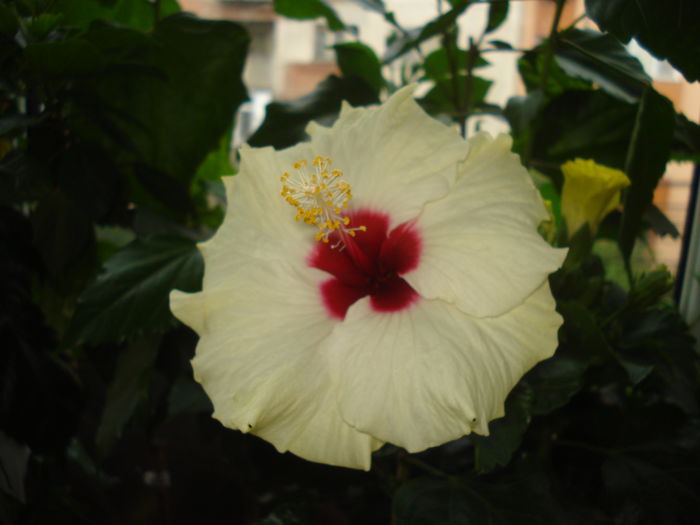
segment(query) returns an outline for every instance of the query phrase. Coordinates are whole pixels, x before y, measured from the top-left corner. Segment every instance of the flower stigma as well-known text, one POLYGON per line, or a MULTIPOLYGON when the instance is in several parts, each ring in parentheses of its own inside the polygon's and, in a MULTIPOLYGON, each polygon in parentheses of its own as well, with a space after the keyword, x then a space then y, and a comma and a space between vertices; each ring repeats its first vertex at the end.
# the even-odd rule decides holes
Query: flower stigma
POLYGON ((349 183, 341 179, 343 175, 342 171, 338 169, 329 169, 333 161, 330 157, 317 156, 312 160, 313 173, 307 173, 308 161, 302 160, 293 163, 294 175, 286 172, 279 178, 282 183, 281 195, 297 212, 295 219, 318 227, 315 240, 328 244, 332 234, 337 233, 338 240, 332 245, 333 249, 337 248, 341 250, 348 245, 349 237, 355 237, 358 231, 366 231, 366 226, 350 227, 351 219, 346 211, 352 198, 351 188, 349 183))

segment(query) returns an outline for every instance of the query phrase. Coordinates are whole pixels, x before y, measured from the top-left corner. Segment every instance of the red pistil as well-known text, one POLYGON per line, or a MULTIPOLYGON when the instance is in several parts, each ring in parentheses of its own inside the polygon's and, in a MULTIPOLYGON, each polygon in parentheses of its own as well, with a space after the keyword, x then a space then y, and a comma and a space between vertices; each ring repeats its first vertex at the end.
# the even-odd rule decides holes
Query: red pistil
POLYGON ((309 258, 309 265, 325 271, 334 276, 322 283, 320 290, 323 301, 330 315, 342 320, 350 306, 362 297, 369 296, 372 308, 379 312, 393 312, 402 310, 415 303, 419 296, 401 276, 416 268, 420 260, 421 241, 415 225, 409 222, 399 225, 388 233, 389 217, 384 214, 367 210, 360 210, 349 215, 352 225, 366 225, 367 231, 358 231, 356 237, 343 236, 344 249, 331 247, 340 240, 335 232, 327 243, 318 243, 309 258))

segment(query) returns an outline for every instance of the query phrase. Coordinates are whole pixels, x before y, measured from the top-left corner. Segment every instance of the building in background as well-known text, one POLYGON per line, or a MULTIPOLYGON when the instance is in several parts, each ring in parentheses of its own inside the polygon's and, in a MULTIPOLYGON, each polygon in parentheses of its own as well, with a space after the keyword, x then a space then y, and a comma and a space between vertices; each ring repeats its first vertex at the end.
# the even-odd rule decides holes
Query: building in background
MULTIPOLYGON (((370 46, 381 57, 386 49, 386 40, 392 29, 380 14, 360 2, 349 0, 328 0, 348 29, 334 33, 327 29, 325 20, 299 21, 277 16, 270 0, 179 0, 182 8, 204 18, 233 20, 245 26, 252 37, 244 78, 251 100, 240 108, 234 140, 237 145, 244 142, 263 120, 266 106, 271 100, 291 100, 311 92, 318 83, 337 70, 331 45, 345 41, 360 41, 370 46)), ((549 34, 555 8, 554 2, 544 0, 527 2, 511 2, 508 20, 488 38, 507 41, 520 48, 530 48, 549 34)), ((689 84, 668 63, 656 60, 633 42, 629 50, 639 58, 654 81, 656 89, 671 99, 678 110, 694 120, 700 116, 700 83, 689 84)), ((666 175, 657 188, 654 202, 662 209, 681 232, 684 226, 692 169, 690 164, 669 163, 666 175)), ((503 106, 510 96, 523 92, 515 64, 519 55, 514 52, 497 52, 487 56, 491 65, 479 70, 480 76, 495 80, 486 100, 503 106)), ((394 11, 398 21, 405 28, 419 27, 437 14, 440 3, 448 10, 448 2, 420 0, 385 0, 384 4, 389 11, 394 11)), ((462 46, 466 44, 468 37, 480 35, 487 20, 488 4, 473 5, 459 20, 462 46)), ((681 240, 651 236, 650 241, 657 260, 673 270, 677 267, 681 240)), ((584 0, 568 0, 563 12, 560 27, 566 27, 585 13, 584 0)), ((472 125, 494 132, 507 131, 507 125, 493 116, 470 120, 472 125)), ((386 76, 398 79, 401 63, 418 59, 409 53, 388 67, 386 76)), ((582 27, 595 27, 593 22, 587 19, 581 21, 582 27)), ((427 44, 423 52, 428 53, 432 50, 427 44)))

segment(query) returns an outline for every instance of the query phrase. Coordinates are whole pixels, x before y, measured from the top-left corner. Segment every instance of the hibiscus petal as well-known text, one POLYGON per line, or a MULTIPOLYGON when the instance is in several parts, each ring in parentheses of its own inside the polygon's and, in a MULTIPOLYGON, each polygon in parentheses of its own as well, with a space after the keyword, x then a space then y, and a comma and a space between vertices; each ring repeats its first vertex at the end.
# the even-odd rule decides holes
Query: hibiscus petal
POLYGON ((255 434, 270 442, 281 452, 288 450, 308 460, 368 470, 370 466, 371 451, 379 447, 381 442, 352 428, 340 416, 333 396, 337 387, 332 383, 326 358, 318 346, 337 323, 329 319, 318 296, 319 283, 327 276, 319 270, 276 262, 253 261, 233 269, 232 279, 225 283, 212 283, 211 288, 198 294, 173 293, 172 306, 174 313, 198 331, 200 339, 192 364, 195 376, 212 400, 215 417, 228 427, 255 434))
POLYGON ((292 169, 292 163, 311 156, 306 143, 283 151, 276 151, 272 148, 242 147, 240 173, 235 176, 222 178, 226 187, 227 209, 225 219, 214 237, 198 246, 206 259, 205 276, 205 288, 208 281, 216 282, 232 273, 240 263, 255 258, 269 261, 282 259, 303 261, 314 244, 313 231, 308 225, 295 221, 296 211, 280 195, 282 184, 279 176, 292 169))
POLYGON ((333 167, 343 170, 352 187, 353 193, 363 208, 378 210, 391 216, 391 227, 416 217, 425 203, 445 195, 456 178, 456 164, 467 155, 468 146, 456 131, 429 117, 413 99, 413 85, 398 91, 380 106, 371 108, 350 108, 346 105, 337 121, 330 129, 311 124, 306 130, 311 136, 311 148, 320 155, 329 155, 333 160, 333 167))
POLYGON ((403 277, 424 297, 441 299, 454 304, 465 313, 480 317, 501 315, 522 302, 539 286, 547 275, 560 267, 567 250, 551 248, 537 233, 537 225, 548 217, 540 196, 517 157, 510 152, 511 140, 506 134, 493 139, 487 134, 480 134, 471 140, 469 156, 459 167, 459 178, 448 196, 427 205, 417 222, 423 241, 420 263, 416 269, 403 277))
POLYGON ((472 431, 488 435, 488 422, 503 415, 505 398, 524 373, 541 360, 551 356, 557 346, 557 330, 562 322, 546 280, 524 303, 500 317, 480 319, 466 315, 452 305, 440 300, 423 300, 406 310, 394 314, 376 315, 365 298, 352 306, 344 322, 338 325, 324 346, 330 358, 339 385, 337 395, 341 414, 348 424, 379 439, 404 447, 410 452, 416 452, 457 438, 472 431))

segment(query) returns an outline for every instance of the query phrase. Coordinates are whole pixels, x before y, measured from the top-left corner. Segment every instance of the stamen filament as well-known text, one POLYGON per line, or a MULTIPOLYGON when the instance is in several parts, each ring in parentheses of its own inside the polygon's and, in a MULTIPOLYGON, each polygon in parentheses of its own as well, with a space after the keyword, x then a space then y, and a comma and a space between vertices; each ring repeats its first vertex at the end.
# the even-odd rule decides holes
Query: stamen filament
POLYGON ((311 163, 314 171, 307 174, 308 161, 302 160, 293 163, 294 173, 285 172, 279 179, 282 183, 281 196, 292 206, 296 208, 295 220, 311 225, 316 225, 319 229, 315 237, 317 241, 328 243, 332 234, 337 233, 338 241, 330 248, 343 248, 352 246, 359 253, 358 257, 366 258, 352 240, 358 231, 366 231, 366 226, 350 227, 351 219, 344 212, 352 199, 350 184, 341 179, 342 171, 337 169, 329 170, 332 161, 330 157, 316 156, 311 163))

